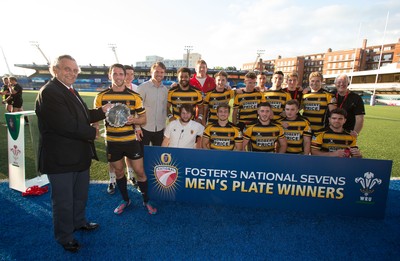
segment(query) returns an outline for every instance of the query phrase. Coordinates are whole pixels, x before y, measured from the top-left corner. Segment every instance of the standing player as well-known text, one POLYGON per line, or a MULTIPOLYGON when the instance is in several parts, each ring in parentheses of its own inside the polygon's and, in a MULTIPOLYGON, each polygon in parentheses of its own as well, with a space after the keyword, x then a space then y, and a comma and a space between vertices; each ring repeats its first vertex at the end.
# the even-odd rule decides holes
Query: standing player
POLYGON ((216 88, 213 90, 207 93, 204 99, 204 110, 203 125, 205 126, 208 124, 217 123, 218 119, 216 114, 218 105, 224 103, 229 104, 230 100, 234 98, 234 91, 226 88, 226 86, 228 75, 225 71, 219 71, 215 76, 216 88))
POLYGON ((277 71, 273 73, 272 82, 272 87, 264 92, 263 93, 264 98, 271 106, 274 114, 273 116, 273 120, 276 120, 280 118, 283 114, 284 108, 287 101, 291 100, 291 95, 282 89, 282 84, 284 75, 282 71, 277 71))
POLYGON ((7 79, 9 79, 9 85, 10 93, 12 97, 13 103, 13 112, 23 111, 23 100, 22 96, 23 92, 23 88, 18 84, 17 79, 16 77, 12 76, 11 76, 7 79))
MULTIPOLYGON (((128 65, 124 65, 126 73, 125 83, 127 88, 128 88, 134 91, 134 92, 138 92, 138 86, 135 84, 133 84, 133 80, 135 79, 134 73, 134 69, 132 66, 128 65)), ((126 156, 125 158, 125 162, 127 167, 127 173, 129 182, 140 192, 140 188, 138 186, 133 169, 133 166, 131 165, 131 161, 127 160, 126 156)), ((140 142, 143 135, 142 132, 140 125, 136 125, 135 128, 136 133, 136 137, 140 142)))
POLYGON ((199 114, 194 117, 199 123, 202 123, 203 117, 203 100, 201 92, 193 87, 189 85, 190 73, 190 68, 182 67, 177 71, 177 75, 179 83, 177 86, 169 90, 168 95, 168 100, 167 107, 168 117, 170 122, 179 118, 179 107, 183 104, 189 104, 196 108, 199 114))
POLYGON ((125 164, 124 157, 131 161, 134 170, 137 175, 137 182, 142 194, 143 200, 143 204, 146 208, 149 214, 156 214, 157 211, 149 202, 147 177, 144 171, 143 160, 143 153, 140 145, 136 138, 135 125, 141 125, 146 123, 146 115, 140 95, 125 87, 125 80, 126 74, 124 66, 120 64, 113 64, 109 70, 109 77, 112 83, 111 88, 103 91, 98 94, 95 99, 95 106, 98 107, 108 103, 120 103, 124 104, 129 108, 131 113, 126 124, 121 127, 112 127, 109 122, 105 121, 106 131, 107 159, 115 170, 116 178, 116 183, 123 199, 114 211, 115 214, 121 214, 131 203, 128 193, 127 186, 127 179, 124 173, 125 164), (138 114, 137 118, 132 115, 138 114))
POLYGON ((13 110, 13 102, 10 89, 9 86, 9 81, 8 77, 3 77, 2 80, 4 85, 3 86, 3 90, 1 93, 1 95, 4 95, 4 98, 2 102, 4 104, 6 104, 6 111, 8 112, 12 112, 13 110))
POLYGON ((336 100, 333 95, 322 89, 322 83, 323 77, 321 73, 317 72, 310 73, 309 80, 311 89, 310 93, 303 94, 302 102, 301 102, 303 109, 303 116, 307 118, 310 122, 312 131, 315 132, 320 130, 328 126, 328 120, 329 112, 336 108, 336 100))
POLYGON ((276 123, 271 121, 273 113, 271 106, 268 102, 261 102, 258 107, 258 120, 256 124, 248 127, 244 133, 243 150, 255 151, 260 152, 275 152, 275 145, 277 141, 279 146, 278 153, 286 153, 287 144, 283 129, 280 125, 276 123))
POLYGON ((267 78, 267 73, 263 72, 259 72, 261 73, 257 74, 257 86, 254 88, 258 91, 262 92, 262 93, 268 90, 267 86, 266 88, 267 78))
POLYGON ((263 94, 260 92, 255 90, 256 81, 257 75, 253 72, 248 72, 245 76, 244 82, 246 86, 242 91, 242 93, 238 93, 235 95, 233 109, 232 120, 233 124, 239 127, 242 132, 249 124, 254 123, 257 119, 257 108, 260 103, 264 101, 263 94))
MULTIPOLYGON (((127 88, 137 92, 137 89, 139 87, 131 82, 134 80, 134 69, 133 67, 128 65, 124 65, 126 73, 125 83, 127 88)), ((140 188, 139 188, 135 178, 135 174, 133 170, 133 167, 130 160, 128 158, 124 157, 125 158, 126 170, 128 177, 129 182, 140 192, 140 188)), ((115 171, 109 162, 109 174, 110 180, 109 185, 106 191, 110 194, 114 194, 115 192, 115 171)), ((141 141, 140 137, 142 136, 142 131, 139 124, 135 126, 136 136, 139 141, 141 141)), ((97 127, 98 129, 98 125, 97 123, 97 127)))
POLYGON ((302 95, 303 97, 303 92, 302 88, 298 86, 298 74, 295 72, 293 72, 288 75, 287 76, 287 87, 283 89, 283 90, 287 92, 291 95, 291 99, 294 99, 298 101, 301 106, 302 95))
POLYGON ((303 118, 298 114, 299 110, 299 103, 296 99, 292 99, 287 102, 285 106, 285 113, 286 117, 279 119, 277 122, 281 124, 284 129, 284 133, 287 141, 288 146, 286 152, 287 153, 291 153, 308 155, 310 154, 311 138, 312 133, 310 125, 307 119, 303 118))
POLYGON ((127 88, 128 88, 136 92, 138 92, 138 86, 135 84, 133 84, 133 80, 135 79, 134 72, 134 68, 132 66, 128 65, 124 65, 126 72, 126 76, 125 81, 127 88))
POLYGON ((230 107, 229 104, 219 104, 217 110, 218 122, 208 125, 205 130, 203 136, 203 149, 229 150, 235 150, 239 151, 242 150, 242 141, 243 143, 242 135, 239 129, 229 122, 230 107))

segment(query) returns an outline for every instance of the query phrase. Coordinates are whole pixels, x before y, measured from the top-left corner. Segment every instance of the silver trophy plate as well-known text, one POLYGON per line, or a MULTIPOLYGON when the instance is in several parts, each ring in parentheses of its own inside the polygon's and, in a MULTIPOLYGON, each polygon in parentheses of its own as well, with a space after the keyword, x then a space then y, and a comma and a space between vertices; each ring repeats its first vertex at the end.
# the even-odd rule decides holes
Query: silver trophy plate
POLYGON ((121 127, 125 125, 128 121, 128 117, 130 116, 130 110, 128 106, 124 104, 118 103, 115 104, 115 105, 106 112, 106 120, 111 126, 116 127, 121 127))

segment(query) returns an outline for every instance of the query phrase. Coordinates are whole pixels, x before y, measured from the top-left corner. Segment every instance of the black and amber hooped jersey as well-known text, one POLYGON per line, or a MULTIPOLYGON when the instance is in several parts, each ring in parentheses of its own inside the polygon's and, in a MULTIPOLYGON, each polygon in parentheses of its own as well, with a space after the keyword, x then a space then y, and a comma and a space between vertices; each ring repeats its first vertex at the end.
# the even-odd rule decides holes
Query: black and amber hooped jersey
POLYGON ((263 125, 259 122, 256 124, 248 127, 244 133, 244 139, 250 140, 250 146, 249 150, 253 151, 266 152, 275 152, 275 142, 277 142, 279 138, 284 138, 284 132, 283 128, 279 124, 272 122, 268 125, 263 125))
POLYGON ((287 153, 292 153, 299 154, 303 152, 303 146, 304 136, 312 137, 312 131, 308 120, 300 116, 293 120, 289 120, 286 118, 282 118, 277 121, 280 125, 281 124, 284 130, 284 134, 286 138, 288 146, 286 152, 287 153))
POLYGON ((339 133, 334 131, 330 128, 325 129, 327 130, 322 131, 317 134, 313 136, 311 146, 311 148, 317 149, 326 152, 331 152, 352 147, 357 147, 357 143, 356 138, 352 136, 349 132, 345 131, 339 133))
MULTIPOLYGON (((131 115, 140 115, 146 112, 144 107, 142 99, 139 94, 127 88, 126 88, 121 92, 116 92, 109 88, 97 94, 95 98, 94 104, 96 108, 100 107, 108 103, 114 104, 119 103, 127 105, 130 109, 131 115)), ((127 125, 120 127, 113 127, 109 125, 107 121, 105 121, 106 131, 106 142, 130 142, 136 140, 135 127, 134 125, 127 125)))
POLYGON ((235 147, 235 143, 242 143, 243 138, 239 129, 231 123, 229 123, 225 126, 221 126, 217 123, 208 125, 204 131, 203 136, 209 139, 210 149, 223 150, 234 150, 235 147))
POLYGON ((268 90, 264 92, 263 91, 264 99, 271 104, 271 108, 274 114, 273 120, 278 120, 281 116, 280 114, 283 112, 287 101, 291 100, 291 97, 289 93, 281 89, 279 90, 268 90))
POLYGON ((193 87, 191 85, 188 90, 182 90, 178 85, 178 87, 170 89, 168 93, 168 101, 172 106, 173 112, 173 116, 178 119, 179 117, 179 109, 182 104, 190 104, 194 107, 197 106, 202 105, 203 102, 202 93, 193 87))
POLYGON ((309 93, 303 95, 302 103, 303 111, 303 116, 307 118, 310 122, 312 130, 317 131, 327 126, 328 121, 329 111, 328 105, 332 104, 336 104, 336 100, 333 95, 321 89, 317 92, 309 93))
POLYGON ((238 109, 239 118, 239 122, 241 122, 247 124, 256 121, 258 117, 257 110, 258 104, 265 101, 264 97, 262 93, 258 91, 248 92, 243 91, 243 93, 236 93, 234 100, 234 103, 233 107, 234 109, 238 109))
POLYGON ((219 92, 215 89, 212 91, 207 93, 203 104, 206 106, 208 106, 209 112, 207 116, 208 122, 208 124, 215 123, 218 121, 217 114, 216 116, 218 105, 221 104, 225 104, 223 103, 229 104, 230 100, 234 98, 234 90, 229 90, 225 89, 224 91, 220 92, 219 92))

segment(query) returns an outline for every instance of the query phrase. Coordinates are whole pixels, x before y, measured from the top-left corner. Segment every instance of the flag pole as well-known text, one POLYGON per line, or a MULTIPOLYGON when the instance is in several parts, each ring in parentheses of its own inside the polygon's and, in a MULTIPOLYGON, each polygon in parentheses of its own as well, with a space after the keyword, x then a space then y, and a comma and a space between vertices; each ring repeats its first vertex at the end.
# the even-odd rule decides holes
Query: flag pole
POLYGON ((380 55, 378 65, 376 76, 373 93, 371 97, 370 104, 372 106, 376 105, 375 104, 376 91, 376 87, 378 80, 379 76, 379 72, 382 58, 383 51, 385 38, 386 32, 389 16, 389 11, 388 11, 386 20, 384 32, 383 36, 382 43, 380 51, 380 55))

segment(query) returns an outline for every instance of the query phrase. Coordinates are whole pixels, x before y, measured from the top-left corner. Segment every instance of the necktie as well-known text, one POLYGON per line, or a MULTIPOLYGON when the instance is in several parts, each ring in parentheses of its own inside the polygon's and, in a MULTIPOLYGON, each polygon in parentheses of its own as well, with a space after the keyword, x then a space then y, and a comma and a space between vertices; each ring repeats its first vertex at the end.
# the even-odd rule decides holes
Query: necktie
POLYGON ((70 92, 76 96, 77 96, 73 88, 71 87, 72 88, 68 88, 70 92))
POLYGON ((74 94, 74 95, 82 106, 83 109, 86 116, 87 118, 88 116, 88 115, 85 107, 82 102, 77 95, 72 87, 67 89, 69 90, 69 91, 74 94))

